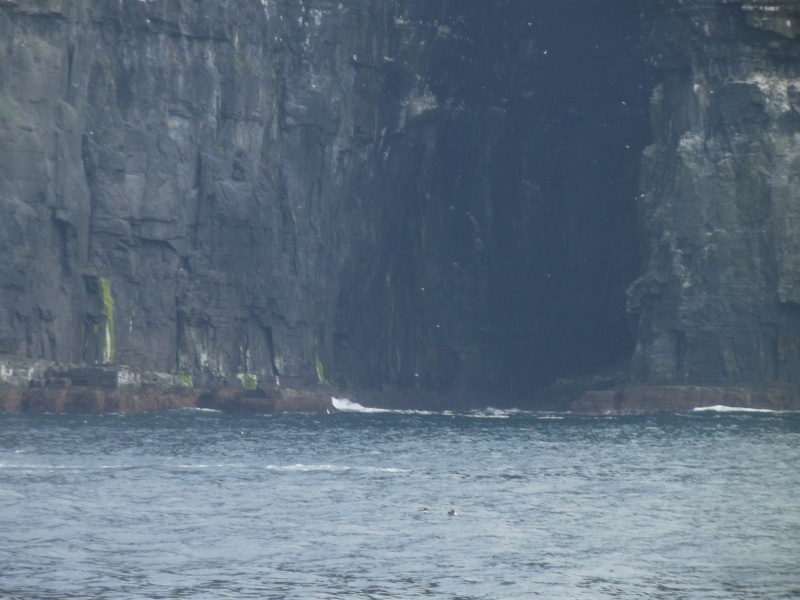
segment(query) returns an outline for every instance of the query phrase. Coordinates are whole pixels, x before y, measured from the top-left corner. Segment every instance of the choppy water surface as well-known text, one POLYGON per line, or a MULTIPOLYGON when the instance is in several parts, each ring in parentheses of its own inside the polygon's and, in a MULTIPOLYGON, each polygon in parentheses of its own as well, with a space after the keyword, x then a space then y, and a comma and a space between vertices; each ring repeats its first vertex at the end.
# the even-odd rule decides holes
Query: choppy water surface
POLYGON ((178 411, 160 414, 122 416, 0 415, 0 598, 461 598, 465 599, 590 598, 780 598, 800 595, 800 415, 706 412, 674 417, 598 418, 516 413, 446 414, 347 413, 328 416, 237 417, 198 411, 178 411))

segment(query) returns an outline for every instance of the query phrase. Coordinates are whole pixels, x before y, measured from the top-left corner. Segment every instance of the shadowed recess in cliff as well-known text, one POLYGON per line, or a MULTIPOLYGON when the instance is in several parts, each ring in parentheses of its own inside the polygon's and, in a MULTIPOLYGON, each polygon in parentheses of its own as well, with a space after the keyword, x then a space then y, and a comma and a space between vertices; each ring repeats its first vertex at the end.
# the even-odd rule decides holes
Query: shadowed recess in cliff
POLYGON ((383 387, 446 390, 490 390, 518 397, 559 377, 579 374, 627 359, 634 348, 625 310, 625 289, 640 271, 634 212, 641 152, 651 138, 646 104, 654 82, 641 50, 638 2, 539 1, 458 2, 405 2, 397 18, 401 39, 396 60, 417 75, 416 92, 406 100, 417 108, 395 140, 387 159, 383 229, 385 242, 373 266, 371 296, 381 301, 365 324, 365 338, 374 332, 370 370, 379 372, 383 387))

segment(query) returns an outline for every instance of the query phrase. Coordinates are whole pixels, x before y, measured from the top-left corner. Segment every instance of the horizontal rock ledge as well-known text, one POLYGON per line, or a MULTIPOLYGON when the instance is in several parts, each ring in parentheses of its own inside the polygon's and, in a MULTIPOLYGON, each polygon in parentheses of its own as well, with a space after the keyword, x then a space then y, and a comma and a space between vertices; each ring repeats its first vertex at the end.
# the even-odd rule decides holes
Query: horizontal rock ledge
POLYGON ((571 410, 574 414, 589 415, 613 415, 618 416, 633 415, 672 414, 687 412, 697 408, 720 406, 748 409, 763 409, 779 411, 800 411, 800 386, 793 384, 775 386, 638 386, 634 385, 599 391, 588 391, 579 399, 572 403, 571 410))
POLYGON ((183 408, 207 408, 235 414, 276 414, 289 412, 322 413, 336 412, 331 397, 331 390, 320 386, 308 386, 304 389, 282 388, 278 387, 247 389, 241 386, 212 389, 194 388, 189 377, 175 374, 140 371, 122 365, 80 366, 6 357, 0 361, 0 412, 63 413, 80 413, 85 414, 153 412, 183 408))
MULTIPOLYGON (((224 388, 212 390, 194 389, 148 389, 128 390, 91 387, 0 389, 0 413, 57 413, 86 414, 154 412, 184 408, 207 408, 230 414, 269 415, 288 413, 331 414, 339 411, 332 404, 331 390, 303 389, 248 390, 237 388, 224 388)), ((586 392, 568 408, 572 414, 594 416, 603 415, 624 416, 686 413, 694 409, 721 405, 736 408, 800 412, 800 388, 789 386, 764 388, 693 386, 630 386, 615 389, 586 392)))
MULTIPOLYGON (((301 413, 330 414, 337 412, 331 397, 341 394, 329 386, 299 384, 283 387, 258 385, 255 389, 235 386, 210 389, 193 387, 188 377, 175 374, 140 371, 122 365, 80 366, 5 356, 0 361, 0 413, 62 413, 85 414, 153 412, 183 408, 206 408, 232 414, 269 415, 294 412, 301 413)), ((601 390, 590 388, 596 381, 561 386, 534 400, 523 402, 521 408, 536 406, 539 410, 567 411, 580 415, 642 415, 683 413, 698 408, 722 405, 735 408, 800 411, 800 383, 786 383, 767 386, 637 385, 620 382, 601 390)), ((482 394, 435 395, 418 392, 353 392, 344 394, 361 405, 400 409, 452 410, 455 406, 483 408, 488 398, 482 394)), ((512 398, 495 398, 495 402, 510 407, 517 404, 512 398)))
POLYGON ((0 390, 0 413, 67 413, 76 414, 137 413, 154 412, 184 408, 206 408, 232 414, 257 414, 270 415, 295 412, 308 413, 335 413, 330 394, 313 390, 280 389, 269 393, 239 389, 227 388, 212 390, 200 390, 192 389, 163 391, 155 389, 125 390, 114 390, 92 387, 72 387, 63 389, 41 388, 0 390))

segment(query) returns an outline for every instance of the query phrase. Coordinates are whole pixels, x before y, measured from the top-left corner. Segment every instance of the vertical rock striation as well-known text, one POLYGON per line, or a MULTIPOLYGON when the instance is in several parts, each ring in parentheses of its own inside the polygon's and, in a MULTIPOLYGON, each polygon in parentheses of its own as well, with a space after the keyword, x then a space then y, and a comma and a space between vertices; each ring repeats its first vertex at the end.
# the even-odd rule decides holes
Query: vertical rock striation
POLYGON ((656 140, 644 153, 639 229, 647 252, 645 272, 629 290, 629 309, 638 319, 637 344, 633 359, 633 374, 648 383, 763 383, 798 380, 800 373, 800 257, 797 239, 800 202, 800 7, 795 1, 709 1, 681 2, 646 1, 645 36, 655 64, 663 75, 651 98, 652 125, 656 140))
POLYGON ((651 141, 646 107, 652 82, 639 45, 640 25, 636 1, 615 3, 574 1, 540 2, 466 0, 454 3, 412 2, 398 22, 404 41, 399 58, 410 66, 417 83, 408 102, 419 115, 393 143, 388 162, 391 200, 386 208, 382 252, 369 297, 386 296, 370 326, 384 330, 371 371, 391 386, 430 389, 477 389, 514 396, 549 383, 556 377, 590 370, 630 356, 633 346, 624 309, 626 288, 639 272, 634 209, 641 149, 651 141))
POLYGON ((639 151, 649 139, 646 123, 646 70, 639 56, 637 3, 569 2, 375 0, 286 2, 277 0, 201 3, 192 1, 4 0, 0 2, 0 203, 0 245, 7 259, 0 264, 0 352, 17 357, 82 364, 126 364, 140 369, 178 373, 200 385, 292 378, 382 389, 456 391, 471 387, 517 394, 565 373, 589 369, 629 354, 632 344, 625 326, 624 289, 637 272, 638 258, 632 224, 639 151), (574 27, 574 37, 557 33, 574 27))
POLYGON ((0 354, 7 357, 0 379, 16 381, 52 362, 80 365, 125 365, 199 386, 238 384, 250 391, 267 381, 328 382, 358 388, 522 397, 560 377, 590 372, 633 357, 633 375, 643 383, 751 384, 795 380, 800 376, 800 246, 795 238, 800 200, 800 10, 792 0, 541 0, 349 0, 255 0, 200 2, 193 0, 0 0, 0 310, 0 354))
POLYGON ((202 3, 186 0, 139 2, 3 0, 0 4, 0 154, 3 158, 0 176, 0 245, 5 259, 0 266, 0 353, 74 363, 118 363, 188 374, 198 383, 233 382, 236 377, 321 379, 332 358, 334 313, 345 267, 355 249, 367 253, 376 242, 374 224, 378 210, 369 192, 386 122, 395 117, 396 105, 384 97, 384 60, 391 22, 390 2, 366 0, 343 3, 321 0, 305 3, 266 0, 202 3))

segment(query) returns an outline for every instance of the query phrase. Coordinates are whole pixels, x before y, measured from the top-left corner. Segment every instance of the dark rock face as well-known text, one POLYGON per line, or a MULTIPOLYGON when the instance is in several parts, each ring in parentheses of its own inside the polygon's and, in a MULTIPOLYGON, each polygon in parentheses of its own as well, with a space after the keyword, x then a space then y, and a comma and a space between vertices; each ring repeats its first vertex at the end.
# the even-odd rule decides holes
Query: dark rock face
POLYGON ((458 387, 517 396, 562 374, 591 369, 630 356, 633 346, 624 309, 625 289, 639 271, 634 211, 640 150, 650 141, 646 107, 651 75, 638 49, 639 25, 635 2, 617 2, 612 10, 604 2, 486 2, 474 0, 454 3, 415 3, 403 22, 401 56, 425 49, 424 62, 416 66, 418 110, 427 109, 393 142, 387 163, 390 198, 383 221, 383 245, 377 266, 363 278, 370 283, 368 297, 385 299, 372 305, 367 325, 382 334, 371 346, 380 349, 367 369, 392 387, 446 390, 458 387), (568 22, 575 29, 570 36, 561 35, 568 22))
MULTIPOLYGON (((80 365, 128 365, 143 372, 180 374, 199 386, 333 383, 352 388, 457 394, 466 389, 519 397, 558 378, 603 368, 634 355, 633 374, 644 382, 789 380, 799 376, 800 286, 794 279, 799 253, 793 234, 798 187, 798 13, 792 1, 760 2, 637 0, 501 0, 197 1, 0 0, 0 307, 0 355, 80 365)), ((4 366, 3 381, 20 377, 4 366)))
POLYGON ((800 311, 797 212, 800 202, 800 5, 793 1, 755 2, 718 2, 708 1, 686 3, 648 2, 646 37, 664 80, 654 89, 651 105, 656 142, 644 152, 640 224, 648 256, 644 275, 630 288, 630 309, 638 318, 637 345, 633 360, 633 375, 645 382, 682 382, 759 383, 800 379, 800 311))
POLYGON ((3 66, 0 200, 4 217, 0 237, 5 259, 0 267, 0 351, 10 354, 74 363, 123 363, 141 368, 190 374, 198 384, 233 382, 241 373, 260 379, 318 379, 331 361, 336 304, 354 247, 368 253, 375 242, 376 207, 368 194, 384 125, 398 109, 392 102, 383 102, 382 68, 390 16, 383 2, 316 2, 312 5, 256 0, 207 4, 191 1, 106 3, 80 0, 73 2, 0 2, 0 62, 3 66))

